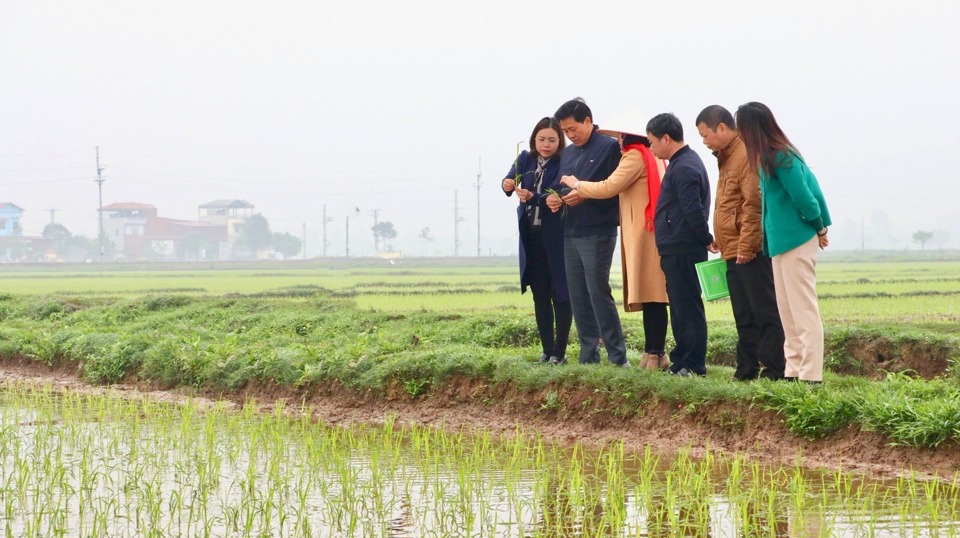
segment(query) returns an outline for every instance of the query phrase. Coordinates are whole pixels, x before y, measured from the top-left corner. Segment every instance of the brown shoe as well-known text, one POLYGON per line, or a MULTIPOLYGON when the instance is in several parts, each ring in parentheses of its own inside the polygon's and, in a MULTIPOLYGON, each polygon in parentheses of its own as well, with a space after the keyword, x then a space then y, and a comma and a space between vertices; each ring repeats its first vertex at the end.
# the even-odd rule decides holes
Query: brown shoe
POLYGON ((665 353, 659 354, 645 353, 644 357, 645 363, 649 363, 649 366, 644 366, 651 369, 666 369, 670 364, 669 359, 665 353))
POLYGON ((659 357, 657 355, 648 353, 644 353, 643 357, 640 364, 641 368, 646 369, 658 369, 658 361, 659 357))

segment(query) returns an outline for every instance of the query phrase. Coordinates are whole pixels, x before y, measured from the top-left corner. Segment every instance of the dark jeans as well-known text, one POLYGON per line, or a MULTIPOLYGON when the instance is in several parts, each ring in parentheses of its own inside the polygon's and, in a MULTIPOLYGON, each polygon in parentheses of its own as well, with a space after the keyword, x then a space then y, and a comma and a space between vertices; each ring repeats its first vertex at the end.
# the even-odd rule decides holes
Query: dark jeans
POLYGON ((644 347, 645 352, 659 355, 665 353, 665 345, 667 328, 668 322, 667 303, 646 302, 648 303, 642 303, 642 312, 645 344, 644 347))
POLYGON ((705 362, 707 339, 707 327, 704 307, 701 297, 701 289, 694 264, 707 260, 707 251, 693 254, 675 254, 661 255, 661 264, 666 280, 672 331, 677 346, 670 352, 671 370, 676 372, 685 367, 691 373, 706 375, 705 362))
POLYGON ((552 278, 546 252, 539 231, 534 231, 531 235, 531 248, 527 255, 526 273, 533 296, 535 308, 535 315, 543 353, 549 357, 554 356, 560 358, 565 357, 572 320, 572 311, 569 301, 557 302, 556 295, 552 285, 552 278), (556 330, 553 328, 556 321, 556 330))
POLYGON ((760 365, 764 368, 763 373, 764 377, 777 378, 783 377, 785 364, 784 351, 784 334, 777 306, 771 259, 761 253, 754 260, 745 264, 736 264, 734 260, 727 260, 727 280, 730 293, 730 299, 738 333, 737 354, 737 366, 734 376, 739 379, 752 379, 761 374, 760 365))
POLYGON ((582 237, 564 236, 565 267, 572 309, 581 347, 578 361, 583 364, 600 362, 599 345, 602 336, 611 363, 620 365, 627 361, 625 343, 616 303, 613 298, 609 281, 609 276, 613 253, 617 242, 617 235, 597 235, 582 237))

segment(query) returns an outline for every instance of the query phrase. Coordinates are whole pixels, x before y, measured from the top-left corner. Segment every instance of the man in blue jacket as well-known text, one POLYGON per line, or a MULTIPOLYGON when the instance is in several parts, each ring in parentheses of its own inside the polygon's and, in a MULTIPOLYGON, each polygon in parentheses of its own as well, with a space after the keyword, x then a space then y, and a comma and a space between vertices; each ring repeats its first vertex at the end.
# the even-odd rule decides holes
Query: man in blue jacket
POLYGON ((661 258, 661 266, 665 275, 670 306, 671 325, 676 345, 670 354, 671 365, 670 372, 680 376, 706 375, 705 363, 707 342, 707 324, 695 264, 707 260, 707 251, 712 248, 713 239, 708 226, 710 188, 706 168, 701 158, 683 142, 682 124, 672 113, 658 114, 648 122, 646 129, 652 153, 659 158, 670 161, 661 183, 661 191, 657 205, 654 222, 656 242, 661 258))
MULTIPOLYGON (((581 364, 600 363, 599 347, 601 336, 610 362, 616 366, 629 367, 625 343, 616 303, 611 292, 609 276, 613 253, 617 243, 617 227, 619 223, 619 197, 602 200, 585 200, 574 190, 564 196, 564 261, 572 309, 581 347, 579 358, 581 364)), ((571 175, 583 181, 598 181, 606 179, 618 166, 621 154, 618 142, 613 138, 598 134, 590 109, 582 99, 578 98, 563 104, 555 114, 561 128, 572 143, 561 152, 560 176, 571 175)), ((546 202, 553 212, 561 208, 561 201, 552 195, 546 202)))

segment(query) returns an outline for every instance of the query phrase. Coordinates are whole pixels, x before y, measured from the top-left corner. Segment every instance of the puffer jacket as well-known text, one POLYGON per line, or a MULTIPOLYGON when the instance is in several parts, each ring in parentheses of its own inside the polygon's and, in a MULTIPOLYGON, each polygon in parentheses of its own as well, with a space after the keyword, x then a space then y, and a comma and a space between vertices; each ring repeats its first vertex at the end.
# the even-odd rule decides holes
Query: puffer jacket
POLYGON ((719 174, 714 210, 714 239, 721 252, 721 257, 726 260, 736 259, 739 254, 751 259, 762 250, 761 199, 758 170, 748 165, 746 148, 740 137, 736 136, 724 147, 715 153, 718 160, 719 174))

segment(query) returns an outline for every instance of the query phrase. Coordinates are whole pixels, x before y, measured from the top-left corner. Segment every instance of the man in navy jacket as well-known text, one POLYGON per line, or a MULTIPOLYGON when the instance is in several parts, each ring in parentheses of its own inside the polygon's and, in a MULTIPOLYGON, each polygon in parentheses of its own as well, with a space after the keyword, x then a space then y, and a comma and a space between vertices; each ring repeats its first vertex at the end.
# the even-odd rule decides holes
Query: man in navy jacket
MULTIPOLYGON (((618 366, 628 367, 625 342, 616 303, 611 292, 609 276, 613 253, 617 243, 617 227, 619 223, 619 197, 602 200, 585 200, 574 190, 564 196, 564 260, 572 309, 581 347, 578 361, 583 364, 600 362, 599 347, 601 336, 610 362, 618 366)), ((555 114, 561 128, 572 143, 561 152, 560 176, 571 175, 585 181, 598 181, 606 179, 618 166, 621 154, 618 142, 613 138, 596 133, 591 110, 582 99, 577 98, 563 104, 555 114)), ((560 200, 552 196, 547 199, 548 206, 555 212, 560 208, 560 200)))
POLYGON ((670 354, 671 365, 670 372, 681 376, 706 375, 705 363, 707 342, 707 324, 695 264, 706 260, 713 241, 708 225, 710 188, 707 171, 701 158, 683 142, 682 124, 674 114, 664 113, 651 118, 646 128, 651 150, 657 157, 670 161, 661 183, 661 189, 654 220, 656 242, 661 258, 661 266, 665 275, 670 306, 671 325, 676 345, 670 354))

